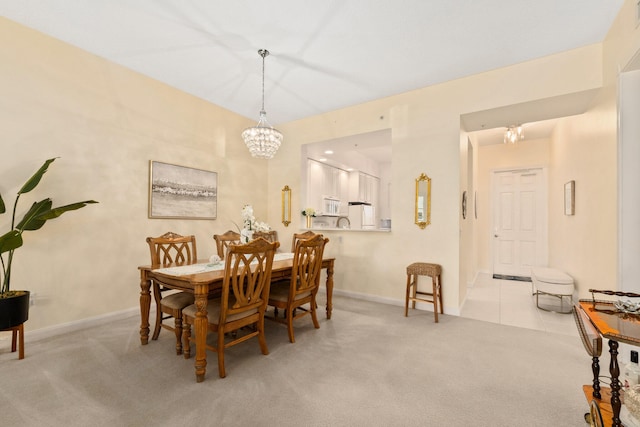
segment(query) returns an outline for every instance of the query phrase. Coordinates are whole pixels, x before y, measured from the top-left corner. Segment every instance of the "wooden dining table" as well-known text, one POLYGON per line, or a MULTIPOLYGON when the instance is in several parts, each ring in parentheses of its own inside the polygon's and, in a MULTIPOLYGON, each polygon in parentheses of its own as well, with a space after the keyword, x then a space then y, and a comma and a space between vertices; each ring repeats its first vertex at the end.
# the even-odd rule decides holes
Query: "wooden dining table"
MULTIPOLYGON (((197 382, 201 382, 205 379, 207 360, 206 354, 207 320, 206 308, 210 292, 221 288, 225 274, 224 269, 218 269, 211 271, 196 272, 191 274, 171 274, 171 267, 179 267, 175 265, 143 265, 138 267, 140 274, 140 312, 141 318, 140 333, 141 345, 148 344, 150 328, 149 319, 151 300, 151 282, 156 280, 167 288, 194 293, 197 311, 194 326, 195 341, 196 345, 195 370, 197 382)), ((322 269, 326 269, 326 319, 331 319, 332 309, 332 303, 334 264, 335 258, 324 258, 322 262, 322 269)), ((291 276, 293 268, 293 257, 280 260, 277 254, 273 261, 271 279, 273 281, 291 276)), ((206 266, 210 260, 198 260, 195 264, 206 266)))

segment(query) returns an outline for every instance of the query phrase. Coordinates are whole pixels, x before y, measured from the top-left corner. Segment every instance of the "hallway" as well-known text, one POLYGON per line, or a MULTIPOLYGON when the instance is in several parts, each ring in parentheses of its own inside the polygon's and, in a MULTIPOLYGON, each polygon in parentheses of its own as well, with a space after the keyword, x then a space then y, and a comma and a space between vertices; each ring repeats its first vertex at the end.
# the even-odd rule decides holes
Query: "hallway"
MULTIPOLYGON (((531 283, 518 281, 493 279, 490 274, 482 273, 477 278, 473 286, 469 288, 465 302, 461 312, 461 317, 519 327, 579 337, 572 315, 544 311, 537 308, 535 298, 532 294, 531 283)), ((543 296, 541 296, 540 303, 544 306, 543 296)), ((549 303, 557 304, 555 300, 549 303)))

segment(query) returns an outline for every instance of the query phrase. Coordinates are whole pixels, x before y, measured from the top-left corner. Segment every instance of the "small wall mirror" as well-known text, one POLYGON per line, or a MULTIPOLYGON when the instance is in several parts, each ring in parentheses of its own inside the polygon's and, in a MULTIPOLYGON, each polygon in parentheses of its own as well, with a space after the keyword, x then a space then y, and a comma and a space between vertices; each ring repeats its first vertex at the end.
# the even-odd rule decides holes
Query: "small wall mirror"
POLYGON ((282 223, 287 227, 291 222, 291 189, 286 184, 282 191, 282 223))
POLYGON ((430 199, 431 191, 431 179, 423 173, 416 179, 415 211, 415 224, 423 229, 430 224, 430 213, 431 203, 430 199))

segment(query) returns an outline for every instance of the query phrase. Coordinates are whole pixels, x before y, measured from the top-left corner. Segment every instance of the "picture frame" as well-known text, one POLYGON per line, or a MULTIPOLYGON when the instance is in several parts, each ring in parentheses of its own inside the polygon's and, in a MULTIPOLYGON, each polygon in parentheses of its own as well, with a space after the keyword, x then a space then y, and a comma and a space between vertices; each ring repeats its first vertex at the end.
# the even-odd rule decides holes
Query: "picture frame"
POLYGON ((217 219, 217 194, 218 184, 216 172, 171 164, 150 160, 149 167, 149 207, 148 214, 149 218, 179 219, 217 219))
POLYGON ((567 182, 564 186, 564 214, 570 216, 575 215, 575 181, 574 180, 567 182))

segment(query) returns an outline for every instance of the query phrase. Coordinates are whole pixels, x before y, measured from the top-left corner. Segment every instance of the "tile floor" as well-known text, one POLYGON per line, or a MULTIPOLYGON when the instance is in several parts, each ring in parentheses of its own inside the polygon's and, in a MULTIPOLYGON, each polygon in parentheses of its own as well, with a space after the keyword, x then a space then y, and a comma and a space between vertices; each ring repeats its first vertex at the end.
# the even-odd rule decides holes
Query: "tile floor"
MULTIPOLYGON (((532 294, 532 286, 530 282, 525 282, 510 280, 493 279, 490 274, 480 274, 472 287, 468 288, 467 297, 461 312, 462 317, 519 327, 538 330, 567 335, 578 336, 578 332, 572 315, 544 311, 537 308, 535 298, 532 294)), ((541 296, 540 303, 543 307, 547 303, 559 306, 559 300, 553 297, 541 296)), ((565 305, 569 303, 565 300, 565 305)))

